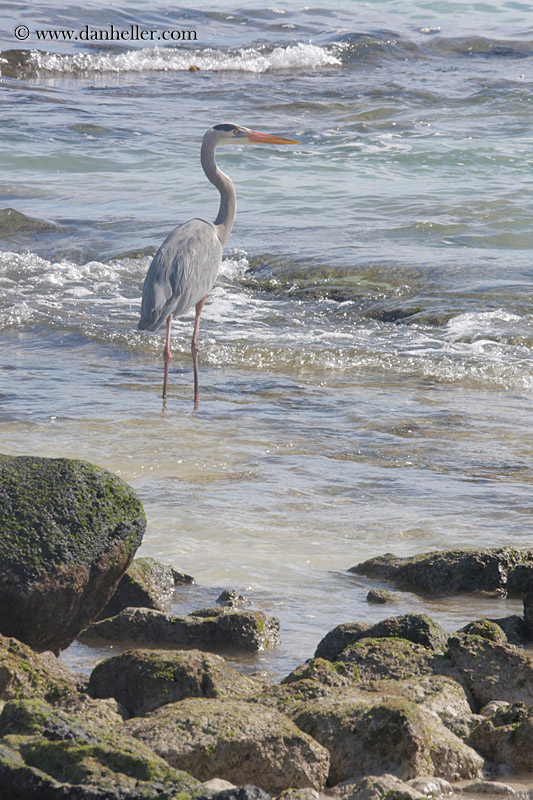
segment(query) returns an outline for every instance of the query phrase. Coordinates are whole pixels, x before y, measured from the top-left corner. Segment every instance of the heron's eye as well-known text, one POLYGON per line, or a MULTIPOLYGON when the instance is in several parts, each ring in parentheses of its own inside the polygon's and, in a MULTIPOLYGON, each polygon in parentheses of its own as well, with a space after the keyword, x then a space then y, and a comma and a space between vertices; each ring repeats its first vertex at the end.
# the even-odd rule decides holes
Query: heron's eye
POLYGON ((240 130, 239 129, 235 129, 233 132, 236 136, 240 134, 240 130))

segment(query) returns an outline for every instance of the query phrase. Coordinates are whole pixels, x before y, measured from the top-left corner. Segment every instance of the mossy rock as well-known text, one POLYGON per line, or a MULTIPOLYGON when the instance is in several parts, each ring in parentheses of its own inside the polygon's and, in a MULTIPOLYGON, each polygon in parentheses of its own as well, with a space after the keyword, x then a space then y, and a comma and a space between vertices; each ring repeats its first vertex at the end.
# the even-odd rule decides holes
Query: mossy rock
POLYGON ((13 638, 4 637, 0 635, 0 700, 5 701, 13 699, 32 698, 41 698, 50 703, 60 703, 68 700, 77 699, 79 693, 76 676, 50 653, 39 654, 23 643, 13 638))
POLYGON ((496 548, 455 550, 430 552, 411 557, 399 557, 389 553, 369 559, 352 567, 349 571, 370 577, 391 580, 396 586, 426 595, 447 595, 462 592, 466 593, 479 592, 500 595, 518 596, 522 595, 527 582, 533 575, 533 549, 519 549, 508 547, 496 548))
POLYGON ((52 708, 40 700, 8 701, 0 715, 0 796, 28 800, 48 800, 93 797, 108 800, 128 798, 128 800, 170 800, 178 796, 183 800, 202 794, 202 786, 188 774, 174 769, 142 743, 115 730, 89 725, 66 713, 52 708))
POLYGON ((37 650, 52 650, 56 652, 68 646, 83 628, 99 615, 130 563, 142 539, 146 521, 141 502, 133 490, 117 476, 86 462, 67 459, 0 456, 0 620, 0 632, 7 636, 14 636, 37 650))
POLYGON ((133 716, 140 716, 163 705, 190 697, 232 698, 249 696, 262 688, 259 682, 245 676, 228 664, 222 657, 196 650, 179 651, 151 650, 132 650, 105 660, 95 667, 90 678, 87 691, 94 698, 114 698, 133 716))
POLYGON ((176 571, 173 567, 163 564, 156 559, 149 557, 141 557, 134 560, 123 575, 115 592, 100 615, 100 620, 116 615, 126 608, 131 607, 138 607, 165 610, 169 607, 175 585, 195 583, 191 576, 176 571))
POLYGON ((274 710, 244 701, 197 698, 191 698, 162 707, 144 717, 129 719, 124 725, 125 731, 149 745, 171 765, 186 770, 202 781, 217 777, 239 784, 252 783, 273 794, 288 788, 323 788, 328 772, 329 758, 326 750, 294 724, 287 716, 274 710))

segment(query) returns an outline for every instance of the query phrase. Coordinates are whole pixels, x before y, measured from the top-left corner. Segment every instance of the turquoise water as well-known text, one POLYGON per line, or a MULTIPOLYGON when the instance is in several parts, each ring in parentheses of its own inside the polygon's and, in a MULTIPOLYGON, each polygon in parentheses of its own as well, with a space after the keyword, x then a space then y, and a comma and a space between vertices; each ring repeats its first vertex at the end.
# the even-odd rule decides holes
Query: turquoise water
MULTIPOLYGON (((0 391, 3 452, 87 458, 118 473, 136 488, 147 510, 148 528, 141 550, 195 575, 199 587, 182 592, 175 607, 184 611, 214 600, 222 587, 236 588, 282 621, 282 647, 247 664, 279 675, 311 655, 322 634, 341 621, 382 618, 389 610, 370 608, 364 599, 372 583, 344 571, 367 557, 389 551, 405 555, 445 547, 529 546, 531 514, 532 288, 532 97, 533 13, 526 3, 321 2, 313 5, 207 2, 192 10, 163 2, 147 5, 122 1, 112 6, 4 3, 0 37, 1 102, 0 207, 18 212, 0 214, 0 391), (136 331, 142 283, 151 255, 173 226, 193 216, 215 217, 219 199, 198 164, 200 140, 206 128, 224 120, 301 140, 298 146, 220 149, 218 162, 236 183, 239 208, 218 281, 202 314, 200 346, 201 407, 193 412, 190 354, 191 315, 173 324, 173 357, 168 404, 161 406, 162 335, 136 331), (37 40, 37 30, 110 29, 196 30, 197 40, 168 44, 37 40), (17 42, 13 30, 26 24, 29 39, 17 42)), ((519 612, 519 601, 449 600, 429 603, 405 595, 389 611, 428 610, 451 630, 475 616, 519 612)), ((75 644, 62 657, 84 669, 104 652, 75 644)))

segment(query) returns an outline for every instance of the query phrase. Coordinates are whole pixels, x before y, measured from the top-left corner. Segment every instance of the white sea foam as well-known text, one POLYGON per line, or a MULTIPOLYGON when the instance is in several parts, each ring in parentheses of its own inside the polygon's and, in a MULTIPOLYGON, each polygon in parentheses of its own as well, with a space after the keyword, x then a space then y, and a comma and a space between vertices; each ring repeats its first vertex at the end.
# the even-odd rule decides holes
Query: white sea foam
POLYGON ((286 70, 309 69, 342 64, 331 48, 323 47, 309 43, 298 43, 287 47, 263 48, 242 48, 238 50, 222 51, 211 49, 196 50, 180 48, 146 48, 119 53, 87 53, 65 54, 48 53, 34 50, 30 55, 30 64, 37 71, 60 73, 77 73, 82 72, 99 73, 166 71, 173 72, 188 71, 192 66, 205 71, 239 71, 255 73, 262 73, 271 70, 286 70))

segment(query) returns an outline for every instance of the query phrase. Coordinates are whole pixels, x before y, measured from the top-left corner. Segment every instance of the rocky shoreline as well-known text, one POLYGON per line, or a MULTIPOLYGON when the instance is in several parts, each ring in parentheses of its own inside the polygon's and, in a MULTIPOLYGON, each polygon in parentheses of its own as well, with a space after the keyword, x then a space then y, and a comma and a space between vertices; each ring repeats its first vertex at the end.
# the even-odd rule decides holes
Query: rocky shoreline
POLYGON ((260 611, 251 611, 235 592, 225 592, 217 605, 179 618, 168 610, 175 586, 194 582, 192 578, 152 559, 132 559, 145 527, 142 506, 115 477, 77 461, 1 458, 0 471, 1 521, 5 535, 0 545, 0 570, 4 607, 0 615, 0 798, 17 800, 129 800, 202 798, 212 800, 318 800, 414 800, 425 797, 471 797, 483 792, 498 797, 533 798, 533 792, 513 792, 512 777, 533 774, 533 659, 523 650, 533 638, 533 551, 505 548, 426 553, 407 560, 387 554, 350 569, 389 584, 389 589, 368 586, 383 604, 399 589, 429 595, 474 591, 488 596, 510 592, 524 599, 524 616, 476 620, 450 635, 426 614, 391 615, 374 624, 342 620, 317 643, 315 655, 276 683, 240 673, 222 655, 277 647, 280 622, 260 611), (73 633, 85 642, 120 641, 130 648, 97 664, 88 678, 71 671, 54 655, 70 642, 73 633), (22 488, 15 483, 22 472, 24 482, 31 478, 39 503, 21 503, 22 488), (24 593, 49 611, 30 617, 24 593), (58 474, 61 491, 69 503, 57 501, 58 474))

